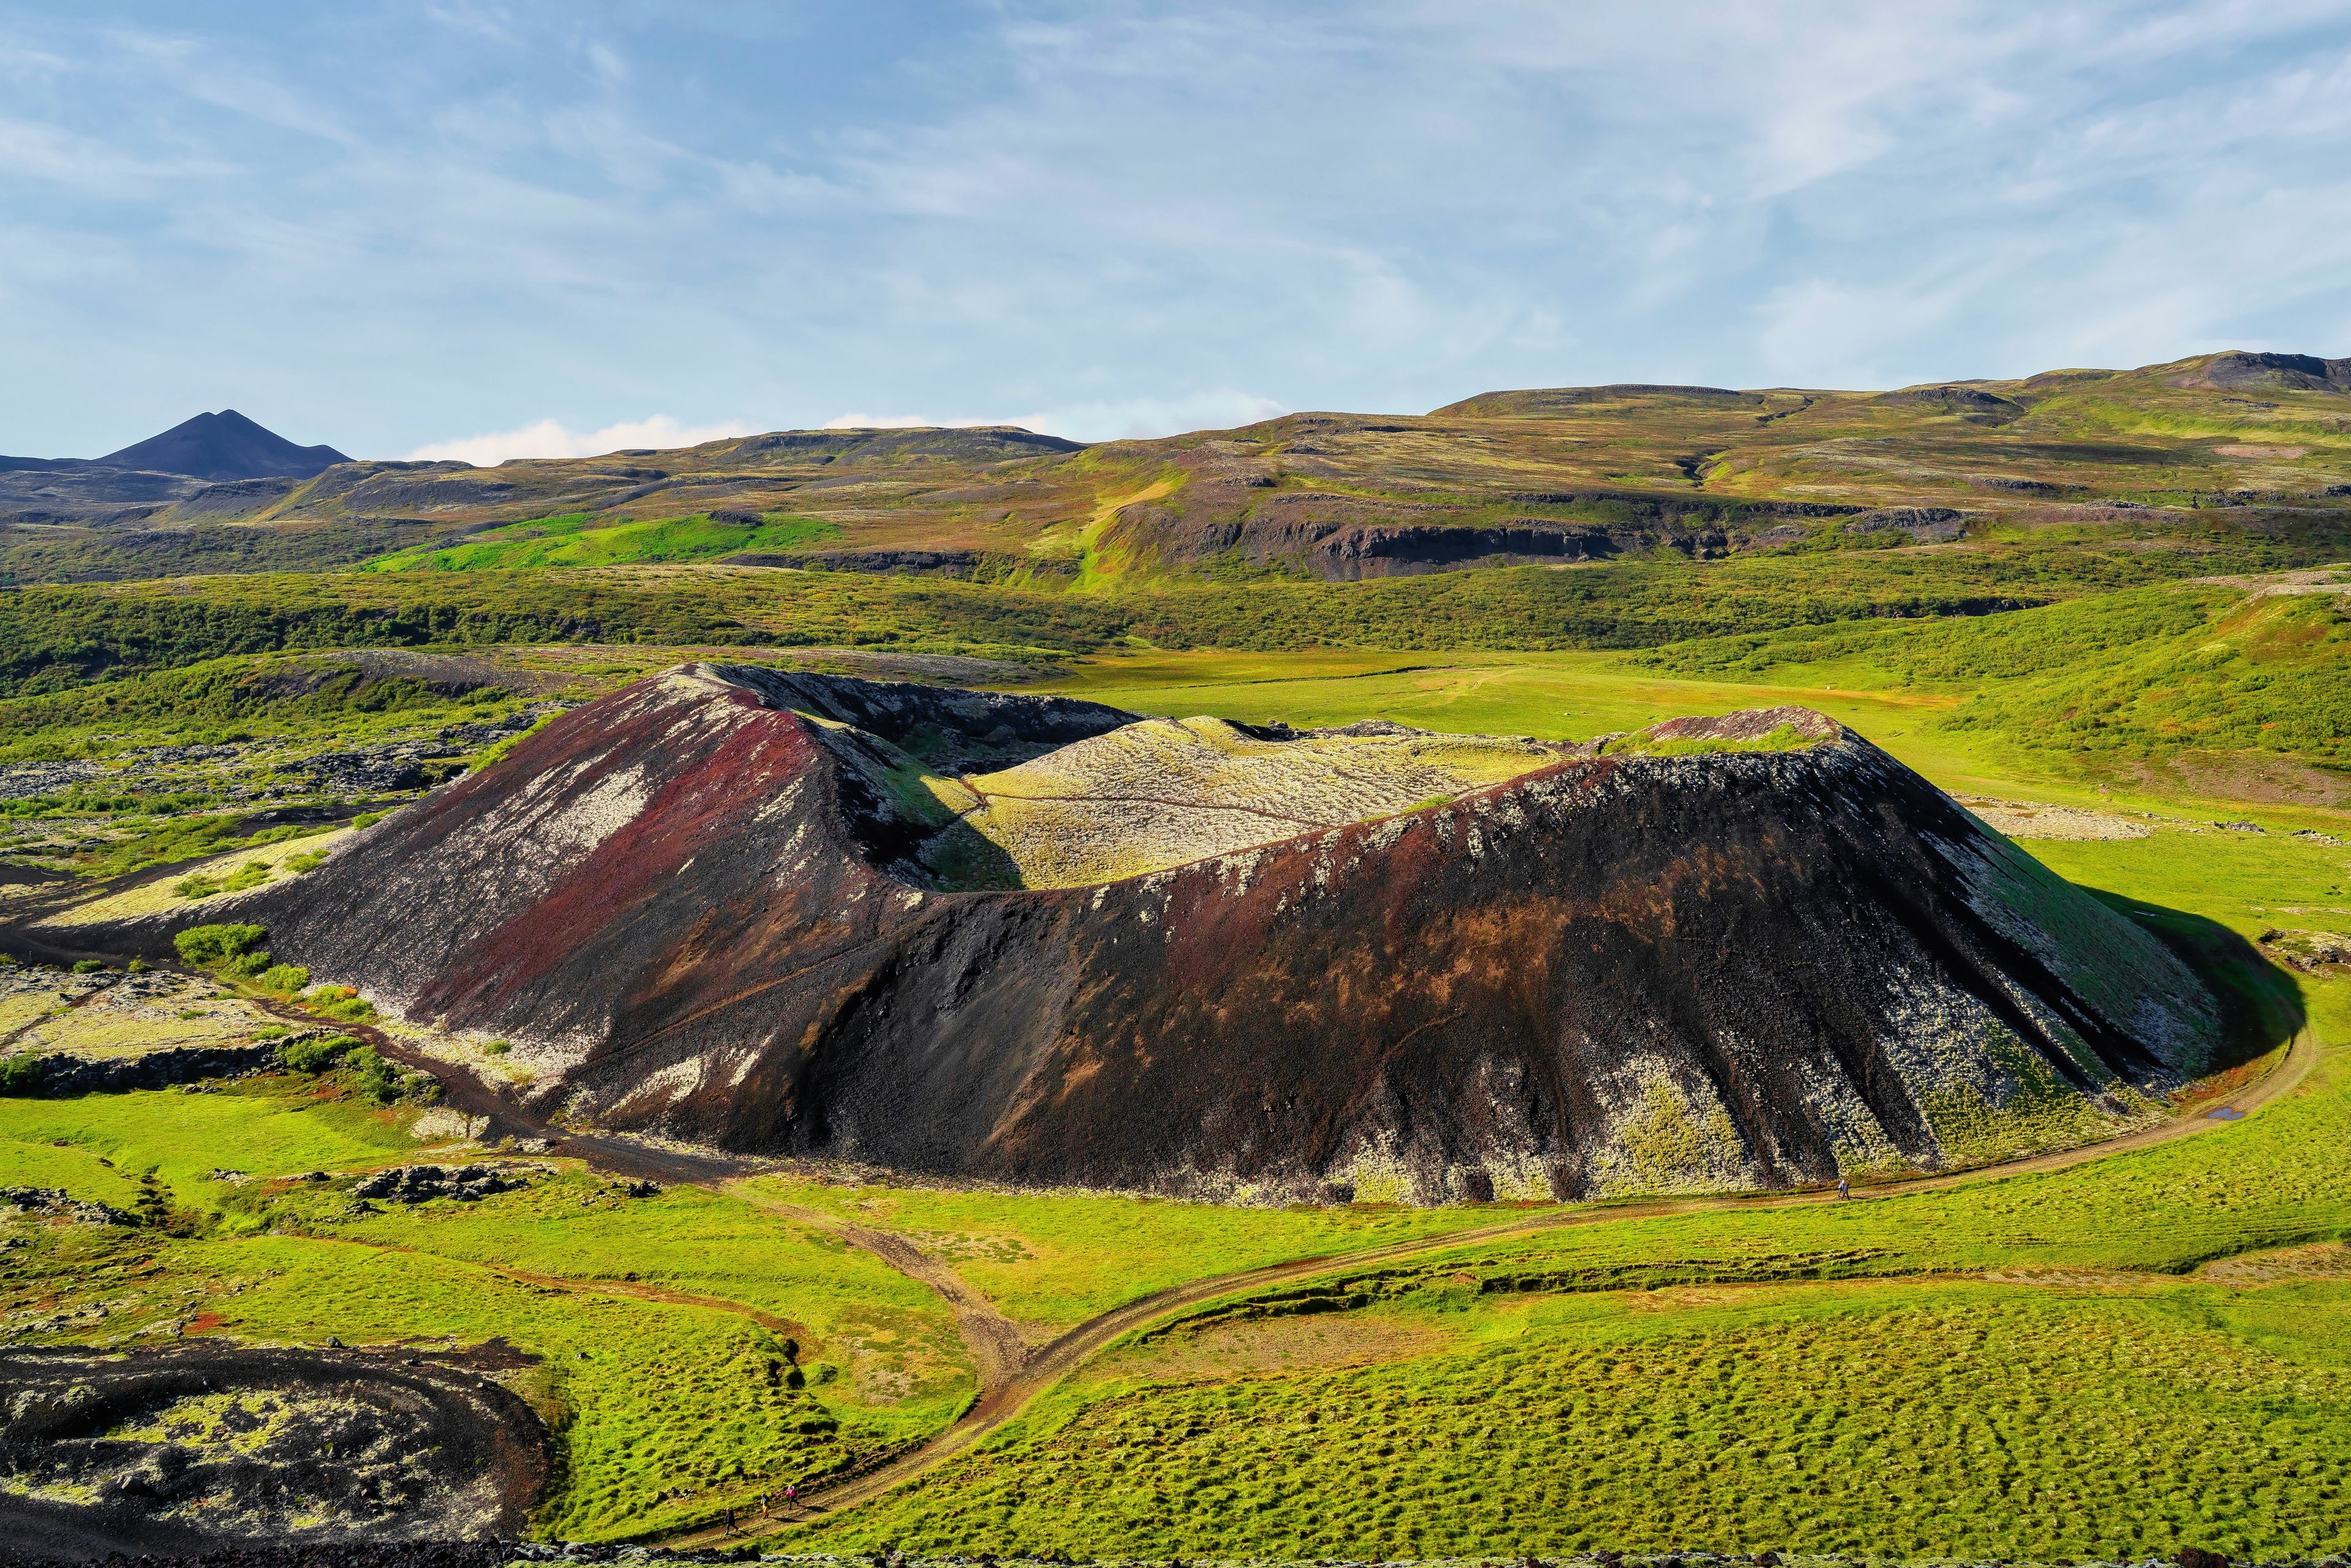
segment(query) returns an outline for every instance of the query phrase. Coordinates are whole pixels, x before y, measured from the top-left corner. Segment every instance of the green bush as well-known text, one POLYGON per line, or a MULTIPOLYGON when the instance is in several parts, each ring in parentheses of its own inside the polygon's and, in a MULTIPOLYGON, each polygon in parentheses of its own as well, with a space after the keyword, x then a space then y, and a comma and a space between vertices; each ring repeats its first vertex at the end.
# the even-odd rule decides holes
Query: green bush
POLYGON ((127 972, 135 975, 150 973, 152 966, 141 958, 132 958, 127 966, 127 972))
POLYGON ((345 1053, 344 1065, 355 1074, 359 1092, 381 1104, 391 1104, 401 1098, 403 1086, 401 1070, 371 1048, 361 1045, 345 1053))
POLYGON ((348 1036, 338 1035, 290 1041, 279 1047, 277 1057, 280 1064, 290 1071, 308 1074, 315 1074, 329 1071, 349 1050, 359 1043, 348 1036))
POLYGON ((309 971, 306 967, 277 963, 261 973, 256 977, 256 984, 263 989, 275 994, 290 996, 302 990, 309 983, 309 971))
POLYGON ((92 959, 77 960, 72 966, 72 971, 76 974, 89 974, 101 971, 107 967, 103 962, 92 959))
POLYGON ((221 973, 228 977, 249 978, 261 975, 274 967, 273 956, 266 949, 238 955, 225 959, 219 967, 221 973))
POLYGON ((313 851, 288 855, 282 863, 284 869, 293 874, 299 874, 316 869, 329 858, 326 851, 313 851))
POLYGON ((350 824, 352 829, 359 830, 370 827, 382 821, 391 813, 383 810, 360 813, 353 818, 350 824))
POLYGON ((174 945, 183 960, 195 967, 216 967, 246 953, 266 937, 266 928, 253 925, 212 924, 191 927, 175 935, 174 945))
POLYGON ((225 877, 199 873, 190 873, 174 883, 172 890, 177 896, 185 899, 200 899, 219 894, 244 892, 261 885, 271 879, 272 873, 268 862, 253 860, 225 877))
POLYGON ((0 1095, 27 1095, 37 1092, 44 1079, 46 1059, 28 1053, 0 1058, 0 1095))

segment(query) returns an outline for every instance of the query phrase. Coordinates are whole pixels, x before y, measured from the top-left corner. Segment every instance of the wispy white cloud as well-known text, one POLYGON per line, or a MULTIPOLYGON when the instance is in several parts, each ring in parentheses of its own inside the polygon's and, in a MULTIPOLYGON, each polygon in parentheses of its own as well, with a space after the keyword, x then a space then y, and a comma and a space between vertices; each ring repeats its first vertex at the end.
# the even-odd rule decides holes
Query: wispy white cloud
POLYGON ((1792 11, 1727 0, 1567 7, 1547 0, 1302 0, 1291 5, 937 2, 883 18, 799 7, 647 8, 634 0, 434 0, 425 9, 359 0, 270 27, 193 7, 136 30, 27 0, 0 0, 0 181, 7 184, 0 425, 19 448, 86 451, 222 403, 303 407, 344 448, 512 455, 684 438, 617 432, 643 408, 756 409, 776 424, 824 423, 844 409, 1008 419, 1088 439, 1242 422, 1284 407, 1426 408, 1486 388, 1616 380, 1886 382, 2167 358, 2230 340, 2339 352, 2351 308, 2351 16, 2340 0, 1988 0, 1954 7, 1829 0, 1792 11))
POLYGON ((629 450, 680 448, 757 433, 757 426, 735 421, 685 425, 664 414, 646 419, 615 423, 590 432, 572 431, 555 419, 546 418, 510 431, 428 443, 407 455, 411 460, 455 460, 486 467, 516 459, 597 456, 629 450))

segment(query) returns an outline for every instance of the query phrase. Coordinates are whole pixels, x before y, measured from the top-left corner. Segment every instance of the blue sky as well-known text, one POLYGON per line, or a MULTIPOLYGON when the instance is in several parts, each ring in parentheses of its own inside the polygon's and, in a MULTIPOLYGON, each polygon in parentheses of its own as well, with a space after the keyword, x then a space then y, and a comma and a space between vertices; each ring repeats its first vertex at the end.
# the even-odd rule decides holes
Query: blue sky
POLYGON ((0 453, 92 456, 205 410, 234 406, 291 437, 370 456, 553 455, 824 423, 1014 422, 1087 438, 1229 424, 1294 408, 1414 413, 1489 388, 1627 381, 1852 387, 2155 361, 2232 345, 2351 355, 2351 0, 2148 4, 1541 3, 1398 0, 1242 5, 526 3, 0 4, 0 453))

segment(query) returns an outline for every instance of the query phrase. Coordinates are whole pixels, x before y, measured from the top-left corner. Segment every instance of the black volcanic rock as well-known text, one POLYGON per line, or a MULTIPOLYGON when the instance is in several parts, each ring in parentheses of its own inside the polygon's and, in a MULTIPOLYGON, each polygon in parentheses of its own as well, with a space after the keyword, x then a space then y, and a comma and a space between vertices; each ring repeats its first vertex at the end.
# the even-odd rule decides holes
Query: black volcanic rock
POLYGON ((2229 391, 2267 387, 2289 390, 2351 392, 2351 358, 2327 360, 2313 356, 2289 353, 2238 351, 2216 355, 2180 382, 2182 385, 2229 391))
POLYGON ((216 413, 201 413, 172 429, 95 460, 99 465, 183 475, 215 481, 278 477, 308 478, 336 464, 351 460, 329 445, 298 446, 231 409, 216 413))
POLYGON ((2047 871, 1874 746, 1805 709, 1673 722, 1605 746, 1464 740, 1382 726, 1310 733, 1153 721, 1092 705, 696 664, 639 684, 553 722, 501 761, 371 828, 319 870, 209 915, 266 923, 274 950, 419 1021, 505 1037, 566 1113, 747 1151, 849 1157, 946 1175, 1282 1200, 1346 1186, 1360 1198, 1576 1197, 1636 1191, 1783 1186, 1867 1172, 1933 1169, 2082 1143, 2159 1119, 2165 1092, 2213 1065, 2220 1030, 2211 997, 2155 938, 2047 871), (1208 855, 1105 882, 982 891, 925 870, 942 836, 936 799, 1015 777, 1081 782, 1030 795, 1081 830, 1084 779, 1113 780, 1102 812, 1190 812, 1224 835, 1208 855), (1317 745, 1505 758, 1507 781, 1301 830, 1280 808, 1153 798, 1152 752, 1185 738, 1277 768, 1317 745))

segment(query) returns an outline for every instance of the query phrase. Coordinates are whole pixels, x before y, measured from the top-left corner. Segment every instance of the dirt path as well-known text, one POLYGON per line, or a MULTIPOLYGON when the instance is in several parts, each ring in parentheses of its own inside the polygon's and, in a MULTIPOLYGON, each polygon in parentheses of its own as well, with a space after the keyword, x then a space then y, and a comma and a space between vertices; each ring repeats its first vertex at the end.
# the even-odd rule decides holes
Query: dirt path
MULTIPOLYGON (((758 1519, 747 1531, 708 1526, 664 1537, 663 1544, 682 1550, 716 1546, 813 1523, 886 1492, 968 1449, 1016 1416, 1030 1401, 1123 1334, 1206 1301, 1276 1284, 1525 1234, 1631 1219, 1730 1209, 1773 1209, 1839 1202, 1833 1190, 1747 1197, 1718 1197, 1603 1205, 1539 1213, 1486 1227, 1260 1267, 1174 1286, 1098 1314, 1027 1356, 1000 1385, 983 1379, 981 1395, 961 1417, 927 1441, 861 1475, 844 1479, 801 1500, 797 1515, 758 1519)), ((1945 1175, 1888 1182, 1856 1190, 1856 1202, 2001 1180, 2022 1174, 2062 1169, 2233 1124, 2210 1116, 2216 1108, 2249 1113, 2288 1093, 2304 1082, 2321 1052, 2317 1038, 2307 1026, 2289 1042, 2283 1059, 2257 1081, 2155 1127, 2083 1148, 1945 1175)), ((775 1204, 796 1218, 811 1212, 775 1204)))
POLYGON ((1031 1351, 1016 1325, 944 1264, 924 1253, 904 1238, 855 1225, 822 1212, 763 1195, 738 1179, 725 1185, 726 1193, 761 1209, 835 1236, 876 1256, 893 1269, 932 1290, 948 1304, 977 1369, 984 1401, 989 1391, 1013 1384, 1031 1359, 1031 1351))

